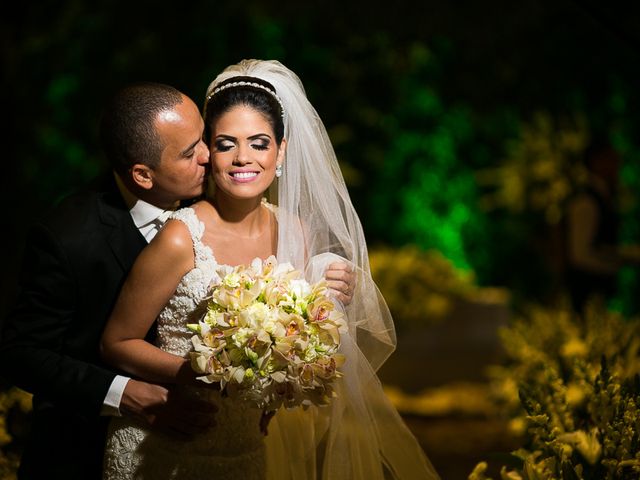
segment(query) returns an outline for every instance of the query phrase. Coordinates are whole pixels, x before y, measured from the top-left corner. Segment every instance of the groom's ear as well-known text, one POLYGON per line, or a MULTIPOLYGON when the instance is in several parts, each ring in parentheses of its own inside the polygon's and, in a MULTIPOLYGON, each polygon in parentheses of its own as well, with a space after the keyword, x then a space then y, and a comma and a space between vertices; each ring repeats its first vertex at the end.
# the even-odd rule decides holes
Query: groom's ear
POLYGON ((141 188, 148 190, 152 188, 153 184, 153 179, 151 169, 147 165, 141 164, 134 164, 130 171, 133 182, 141 188))

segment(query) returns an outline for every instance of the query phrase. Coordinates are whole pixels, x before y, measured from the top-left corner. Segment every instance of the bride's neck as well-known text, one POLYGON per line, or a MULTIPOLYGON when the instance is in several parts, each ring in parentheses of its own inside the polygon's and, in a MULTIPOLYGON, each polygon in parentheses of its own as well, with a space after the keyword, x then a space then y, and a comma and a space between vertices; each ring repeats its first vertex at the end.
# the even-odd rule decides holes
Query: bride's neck
POLYGON ((249 237, 262 233, 268 226, 269 219, 261 205, 261 198, 247 199, 240 199, 230 198, 217 192, 211 201, 217 211, 221 221, 228 230, 240 235, 249 237))

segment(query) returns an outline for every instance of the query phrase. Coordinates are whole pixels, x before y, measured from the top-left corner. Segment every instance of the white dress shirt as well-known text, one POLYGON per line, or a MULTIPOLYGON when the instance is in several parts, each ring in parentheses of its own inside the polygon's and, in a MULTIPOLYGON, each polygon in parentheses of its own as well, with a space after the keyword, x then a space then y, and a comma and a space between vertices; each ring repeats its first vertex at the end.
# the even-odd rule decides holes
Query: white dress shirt
MULTIPOLYGON (((146 240, 150 242, 162 227, 168 218, 175 209, 164 210, 135 197, 125 186, 120 177, 116 174, 116 182, 128 208, 135 225, 146 240)), ((129 379, 128 377, 117 375, 112 382, 103 402, 101 413, 102 415, 121 416, 120 408, 119 409, 123 393, 129 379)))

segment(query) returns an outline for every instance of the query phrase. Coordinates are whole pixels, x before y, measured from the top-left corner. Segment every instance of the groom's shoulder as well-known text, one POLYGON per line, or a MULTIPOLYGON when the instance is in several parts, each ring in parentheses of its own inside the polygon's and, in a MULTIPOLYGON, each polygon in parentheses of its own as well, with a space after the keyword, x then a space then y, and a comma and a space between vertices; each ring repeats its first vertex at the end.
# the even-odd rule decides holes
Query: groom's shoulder
POLYGON ((42 216, 38 222, 54 230, 74 230, 90 228, 99 221, 100 205, 110 202, 119 195, 112 176, 101 176, 59 197, 42 216))
POLYGON ((47 216, 52 219, 56 219, 60 217, 66 217, 70 214, 74 213, 89 212, 93 210, 97 201, 103 193, 94 187, 92 182, 64 194, 55 201, 47 216))

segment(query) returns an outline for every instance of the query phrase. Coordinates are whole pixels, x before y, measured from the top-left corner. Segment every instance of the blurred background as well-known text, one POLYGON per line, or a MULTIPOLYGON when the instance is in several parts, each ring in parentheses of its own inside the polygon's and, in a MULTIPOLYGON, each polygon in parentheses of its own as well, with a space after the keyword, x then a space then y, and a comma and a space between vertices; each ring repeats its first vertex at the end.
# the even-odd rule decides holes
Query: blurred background
MULTIPOLYGON (((582 159, 592 138, 608 138, 619 157, 616 248, 632 251, 640 241, 640 154, 638 84, 640 69, 640 7, 611 2, 556 0, 490 1, 358 2, 269 0, 234 2, 195 0, 185 2, 45 0, 15 4, 2 18, 2 76, 5 105, 3 191, 12 205, 5 212, 5 248, 0 303, 3 317, 16 294, 16 278, 27 225, 53 203, 106 168, 96 134, 101 105, 114 89, 129 81, 150 80, 172 84, 202 104, 206 87, 223 68, 244 58, 278 59, 297 73, 326 125, 369 242, 372 271, 395 317, 399 348, 379 372, 386 390, 444 479, 500 478, 500 471, 537 472, 540 478, 639 478, 640 461, 636 405, 640 405, 638 325, 640 268, 631 262, 616 270, 614 291, 579 315, 570 307, 566 225, 568 202, 587 182, 589 176, 582 159)), ((5 384, 0 392, 0 478, 12 478, 29 421, 29 395, 5 384)))

